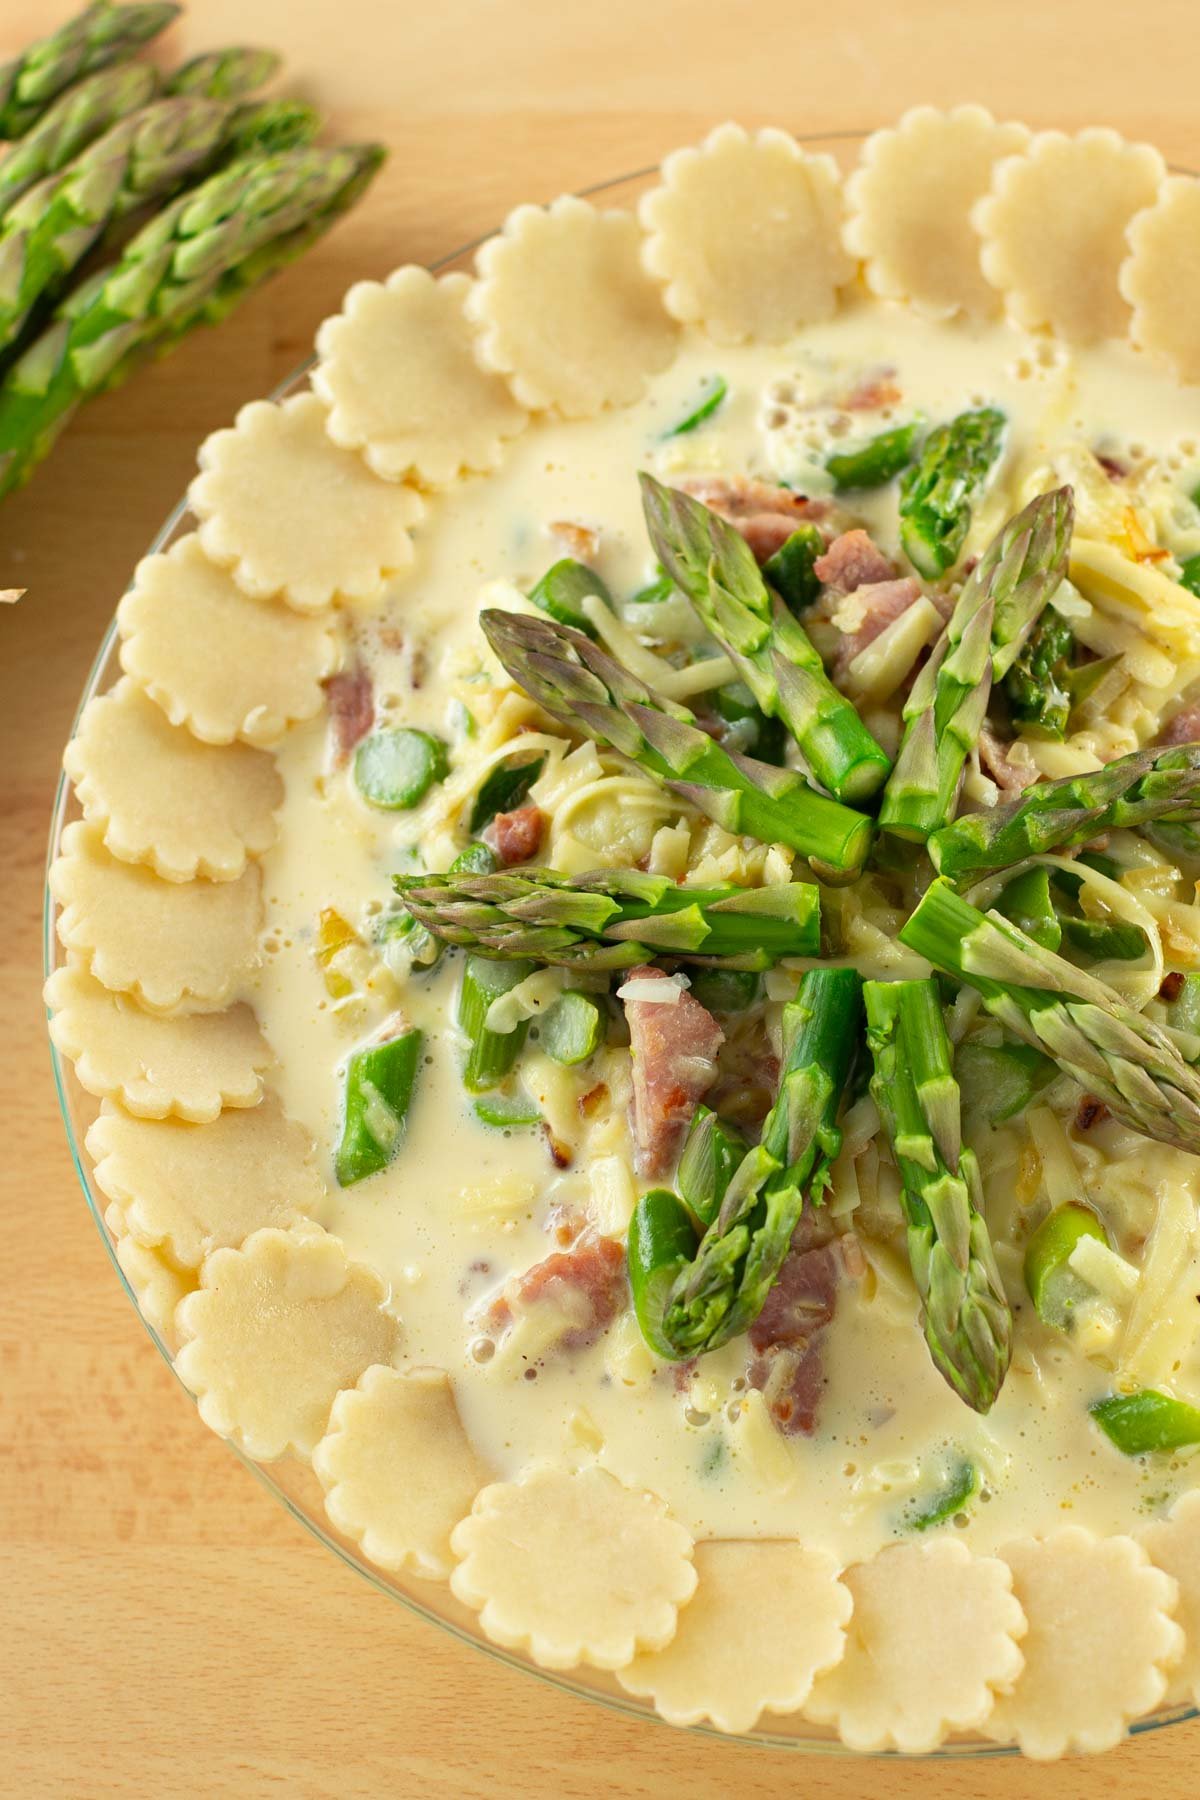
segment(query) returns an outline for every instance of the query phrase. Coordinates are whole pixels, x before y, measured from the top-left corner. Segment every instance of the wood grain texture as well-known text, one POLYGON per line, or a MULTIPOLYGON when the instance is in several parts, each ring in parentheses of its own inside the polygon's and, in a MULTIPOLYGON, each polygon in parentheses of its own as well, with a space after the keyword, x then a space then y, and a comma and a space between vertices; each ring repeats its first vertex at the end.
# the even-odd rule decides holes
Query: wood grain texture
MULTIPOLYGON (((824 131, 883 122, 914 101, 974 98, 1039 125, 1105 122, 1154 139, 1173 160, 1200 159, 1192 76, 1200 29, 1188 0, 1144 0, 1135 15, 1114 0, 912 0, 816 10, 780 0, 719 7, 709 1, 443 0, 424 10, 392 0, 194 0, 170 47, 177 54, 245 38, 286 48, 294 87, 328 108, 342 133, 386 139, 394 155, 366 205, 338 233, 213 336, 200 337, 77 420, 36 482, 0 513, 0 586, 27 585, 26 601, 0 610, 0 863, 5 931, 0 939, 0 1092, 6 1098, 0 1293, 0 1796, 31 1800, 193 1796, 557 1800, 810 1796, 1012 1800, 1029 1796, 1178 1800, 1195 1794, 1200 1725, 1171 1730, 1097 1761, 1041 1770, 1013 1761, 920 1766, 792 1757, 686 1737, 557 1695, 462 1646, 369 1589, 305 1534, 199 1424, 121 1293, 76 1186, 52 1091, 39 990, 42 858, 60 750, 95 647, 135 561, 188 480, 198 439, 279 380, 309 348, 316 325, 353 278, 442 254, 489 227, 511 205, 634 168, 727 115, 824 131)), ((0 58, 63 15, 67 0, 6 0, 0 11, 0 58)))

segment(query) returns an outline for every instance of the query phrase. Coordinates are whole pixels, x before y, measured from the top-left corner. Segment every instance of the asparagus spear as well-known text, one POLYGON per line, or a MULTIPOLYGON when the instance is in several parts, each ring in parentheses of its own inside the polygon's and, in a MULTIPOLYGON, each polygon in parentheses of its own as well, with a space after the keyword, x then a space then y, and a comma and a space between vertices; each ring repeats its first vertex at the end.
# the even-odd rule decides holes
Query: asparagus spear
POLYGON ((524 869, 479 876, 394 875, 395 890, 418 922, 448 942, 496 959, 527 959, 559 966, 616 969, 635 966, 662 955, 747 968, 769 967, 783 956, 819 953, 819 891, 812 884, 794 883, 756 888, 685 888, 662 876, 602 869, 571 878, 543 869, 524 869))
POLYGON ((233 47, 198 55, 183 64, 167 81, 168 94, 202 94, 212 98, 228 101, 240 100, 247 94, 267 83, 279 70, 282 58, 274 51, 249 47, 233 47))
POLYGON ((1057 740, 1064 735, 1073 702, 1067 680, 1072 664, 1074 635, 1068 623, 1051 604, 1047 606, 1005 678, 1004 688, 1014 725, 1057 740))
POLYGON ((785 1059, 778 1097, 764 1124, 761 1143, 748 1152, 729 1183, 715 1219, 708 1226, 692 1261, 678 1274, 662 1319, 662 1333, 680 1359, 714 1348, 747 1329, 760 1312, 777 1277, 806 1201, 818 1202, 842 1139, 835 1122, 859 1040, 862 980, 854 969, 823 966, 806 972, 796 997, 784 1010, 785 1059))
POLYGON ((834 687, 810 638, 782 600, 768 587, 747 542, 733 526, 698 501, 643 472, 639 475, 645 516, 654 552, 669 576, 688 597, 705 626, 733 659, 743 680, 764 712, 780 718, 795 738, 814 777, 841 800, 865 799, 881 785, 890 769, 889 759, 863 724, 852 704, 834 687))
POLYGON ((927 434, 919 459, 902 478, 900 492, 900 535, 902 547, 919 573, 933 580, 955 564, 969 529, 972 504, 1000 452, 1006 419, 997 409, 987 408, 966 412, 927 434))
POLYGON ((319 110, 305 102, 282 98, 249 103, 236 107, 231 113, 220 149, 219 161, 223 166, 249 156, 272 155, 311 143, 319 132, 322 120, 319 110))
POLYGON ((1200 744, 1136 751, 1111 762, 1095 772, 1036 785, 1017 800, 990 812, 965 815, 930 836, 928 850, 939 872, 957 881, 1007 867, 1028 857, 1081 845, 1111 829, 1140 827, 1150 822, 1188 826, 1200 818, 1200 744))
POLYGON ((993 676, 1006 672, 1045 604, 1064 575, 1074 507, 1070 488, 1062 488, 1038 496, 1001 529, 963 586, 953 614, 915 682, 903 711, 904 731, 896 763, 883 797, 879 823, 893 834, 921 842, 954 816, 968 753, 976 743, 985 718, 993 676))
POLYGON ((144 106, 151 99, 158 81, 154 70, 146 65, 129 64, 99 71, 65 92, 23 139, 12 145, 0 160, 0 218, 28 188, 61 170, 120 119, 144 106))
POLYGON ((62 92, 85 75, 126 58, 168 26, 182 8, 174 4, 111 5, 108 0, 100 0, 47 37, 30 46, 16 58, 0 66, 0 139, 16 140, 32 129, 62 92))
POLYGON ((962 1145, 959 1089, 952 1073, 951 1052, 934 980, 907 980, 888 983, 871 981, 864 987, 870 1047, 875 1064, 870 1088, 886 1127, 901 1174, 910 1263, 923 1307, 923 1330, 935 1365, 960 1397, 977 1412, 988 1412, 1000 1391, 1011 1356, 1012 1320, 984 1216, 981 1182, 974 1153, 962 1145))
POLYGON ((825 466, 839 491, 872 489, 886 484, 909 465, 912 460, 921 427, 919 421, 915 420, 879 434, 853 450, 836 452, 827 457, 825 466))
POLYGON ((1149 1136, 1200 1153, 1200 1075, 1183 1060, 1167 1032, 1125 1004, 1107 985, 1035 943, 995 912, 983 914, 960 897, 943 876, 932 883, 899 934, 900 941, 980 993, 987 1009, 1010 1032, 1041 1050, 1124 1123, 1149 1136))
POLYGON ((496 1086, 513 1067, 528 1034, 529 1020, 523 1020, 510 1032, 496 1032, 487 1027, 487 1014, 493 1001, 509 991, 535 971, 533 962, 500 962, 472 955, 465 962, 458 1004, 458 1024, 468 1039, 468 1052, 463 1073, 463 1084, 474 1094, 496 1086))
POLYGON ((335 1170, 339 1186, 347 1187, 385 1168, 400 1147, 418 1069, 423 1034, 417 1029, 401 1029, 396 1036, 352 1054, 345 1075, 342 1132, 335 1159, 335 1170))
POLYGON ((75 289, 59 307, 51 323, 7 372, 0 387, 0 497, 19 484, 47 451, 73 409, 122 370, 134 353, 205 315, 205 307, 221 298, 222 284, 239 266, 328 215, 345 191, 379 162, 376 146, 302 149, 225 168, 162 210, 122 250, 115 262, 75 289))
MULTIPOLYGON (((580 734, 615 749, 734 834, 786 844, 807 858, 815 873, 827 880, 850 880, 860 871, 870 843, 871 823, 866 817, 814 791, 799 774, 726 752, 702 731, 689 711, 651 690, 582 634, 548 620, 488 609, 480 620, 493 651, 515 680, 547 711, 580 734)), ((0 451, 3 447, 3 408, 0 404, 0 451)))
POLYGON ((1093 1292, 1071 1267, 1069 1259, 1082 1238, 1088 1236, 1107 1246, 1107 1237, 1097 1215, 1080 1202, 1070 1201, 1062 1204, 1049 1213, 1029 1239, 1024 1260, 1025 1285, 1039 1317, 1054 1328, 1066 1331, 1071 1328, 1076 1310, 1093 1292))
POLYGON ((1174 1450, 1200 1442, 1200 1409, 1156 1389, 1144 1389, 1131 1394, 1113 1394, 1093 1404, 1088 1411, 1118 1450, 1129 1456, 1174 1450))
POLYGON ((708 1107, 700 1105, 693 1117, 676 1170, 676 1180, 680 1195, 703 1226, 708 1226, 714 1220, 730 1184, 748 1149, 745 1139, 708 1107))
POLYGON ((228 129, 229 108, 200 96, 162 99, 117 122, 59 174, 34 185, 9 210, 0 227, 0 350, 14 341, 36 301, 80 263, 107 225, 147 201, 161 196, 210 159, 228 129))
POLYGON ((824 551, 824 539, 819 527, 807 521, 797 527, 774 554, 764 564, 762 569, 763 579, 778 594, 792 614, 799 616, 820 597, 823 585, 815 572, 815 564, 824 551))

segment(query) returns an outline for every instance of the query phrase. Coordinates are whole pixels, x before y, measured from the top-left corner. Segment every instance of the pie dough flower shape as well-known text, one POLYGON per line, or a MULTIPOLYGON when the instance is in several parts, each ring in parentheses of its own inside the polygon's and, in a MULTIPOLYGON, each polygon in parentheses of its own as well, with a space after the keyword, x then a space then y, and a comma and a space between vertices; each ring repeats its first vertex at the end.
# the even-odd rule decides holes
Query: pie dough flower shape
POLYGON ((450 1542, 459 1561, 450 1578, 455 1597, 480 1614, 480 1626, 493 1642, 527 1651, 540 1666, 562 1670, 584 1663, 610 1671, 627 1665, 639 1651, 663 1649, 675 1633, 678 1609, 690 1599, 696 1587, 692 1539, 655 1495, 631 1489, 594 1464, 574 1474, 553 1466, 536 1465, 514 1482, 490 1485, 477 1495, 472 1513, 455 1527, 450 1542))
POLYGON ((1178 1589, 1177 1618, 1185 1636, 1185 1647, 1182 1659, 1172 1672, 1172 1692, 1177 1696, 1187 1694, 1200 1703, 1200 1492, 1199 1488, 1177 1498, 1166 1518, 1147 1525, 1137 1535, 1153 1564, 1176 1581, 1178 1589))
POLYGON ((430 487, 446 487, 463 471, 488 472, 500 463, 505 442, 522 431, 529 417, 497 374, 481 365, 465 303, 475 283, 462 272, 436 278, 422 267, 411 265, 396 270, 384 283, 363 281, 348 290, 341 313, 323 321, 316 339, 318 362, 312 376, 313 388, 329 409, 326 427, 335 444, 361 452, 376 475, 391 482, 411 477, 430 487))
POLYGON ((336 637, 324 619, 303 617, 284 605, 247 598, 228 572, 206 558, 197 535, 191 532, 166 552, 142 560, 117 611, 121 666, 176 725, 209 744, 245 743, 266 747, 278 741, 292 725, 313 718, 325 703, 322 681, 337 668, 340 653, 336 637))
POLYGON ((173 1115, 198 1124, 216 1119, 223 1107, 254 1107, 262 1094, 262 1073, 274 1060, 250 1006, 241 1003, 224 1011, 163 1016, 147 1012, 132 1000, 103 988, 79 963, 72 960, 52 973, 43 992, 51 1014, 50 1033, 56 1048, 73 1063, 81 1086, 96 1097, 114 1100, 138 1117, 158 1119, 173 1115))
POLYGON ((1117 281, 1127 250, 1127 228, 1135 215, 1154 202, 1165 173, 1165 162, 1153 146, 1128 143, 1110 128, 1087 128, 1072 138, 1054 130, 1035 135, 1024 153, 1003 159, 996 165, 991 190, 974 208, 971 220, 983 239, 982 265, 985 276, 1002 293, 1009 316, 1026 329, 1047 327, 1066 341, 1085 344, 1126 334, 1131 312, 1117 281))
POLYGON ((423 515, 423 503, 413 488, 379 480, 358 455, 335 444, 326 429, 327 409, 314 393, 301 393, 282 402, 256 401, 241 408, 232 427, 214 432, 199 449, 200 471, 189 486, 189 504, 201 523, 197 536, 205 555, 230 571, 239 589, 258 600, 278 597, 300 612, 316 613, 338 601, 362 604, 380 599, 388 579, 411 563, 413 552, 408 528, 423 515))
POLYGON ((241 877, 249 856, 263 853, 277 838, 276 812, 283 802, 283 784, 271 755, 243 744, 219 747, 203 744, 184 729, 174 726, 132 680, 124 676, 110 692, 90 700, 62 760, 87 821, 101 830, 106 848, 122 861, 149 864, 164 880, 184 882, 200 876, 223 882, 241 877))
POLYGON ((120 861, 105 848, 99 827, 77 820, 64 830, 60 852, 49 872, 49 887, 60 908, 56 926, 60 942, 109 990, 131 994, 148 1010, 158 1013, 217 1009, 227 1004, 240 982, 256 962, 263 916, 260 867, 251 863, 235 881, 163 881, 144 865, 120 861))
POLYGON ((238 1246, 254 1231, 267 1226, 288 1227, 306 1221, 323 1223, 327 1193, 316 1167, 315 1146, 304 1128, 287 1117, 277 1096, 268 1091, 257 1106, 227 1110, 207 1125, 135 1118, 106 1102, 86 1135, 98 1187, 121 1209, 123 1230, 142 1245, 162 1249, 180 1268, 195 1269, 215 1249, 238 1246))
POLYGON ((140 1312, 152 1329, 162 1338, 171 1337, 176 1307, 190 1288, 185 1276, 171 1265, 163 1255, 126 1235, 117 1235, 114 1245, 114 1254, 140 1312))
POLYGON ((647 270, 665 285, 664 303, 670 315, 684 322, 700 324, 716 343, 782 342, 802 327, 830 318, 837 308, 838 290, 853 278, 854 263, 842 245, 842 191, 837 167, 831 157, 806 152, 784 131, 770 127, 753 134, 729 122, 715 129, 699 147, 675 151, 662 163, 662 184, 641 198, 639 216, 646 235, 642 259, 647 270))
POLYGON ((891 128, 873 133, 864 144, 860 165, 845 184, 848 218, 844 238, 848 250, 863 261, 867 286, 880 297, 908 302, 928 318, 946 319, 961 311, 980 318, 999 311, 999 296, 982 272, 979 239, 970 222, 971 207, 990 189, 995 162, 1024 148, 1031 132, 1022 123, 999 123, 981 106, 967 103, 946 112, 927 105, 912 108, 891 128))
POLYGON ((1131 221, 1128 231, 1129 255, 1119 271, 1120 293, 1133 310, 1129 334, 1137 347, 1164 360, 1183 383, 1200 384, 1200 324, 1195 299, 1200 279, 1200 182, 1193 177, 1172 176, 1162 183, 1155 201, 1131 221))
POLYGON ((196 1397, 203 1421, 255 1460, 270 1461, 290 1451, 308 1457, 325 1431, 334 1399, 373 1363, 391 1363, 398 1351, 400 1323, 384 1309, 386 1287, 372 1269, 349 1261, 340 1239, 318 1231, 302 1233, 269 1228, 253 1233, 239 1249, 219 1249, 201 1267, 199 1288, 180 1304, 175 1321, 183 1343, 175 1362, 176 1372, 196 1397))
POLYGON ((504 375, 520 405, 535 410, 555 409, 566 418, 589 418, 606 407, 629 405, 643 394, 648 377, 668 366, 676 353, 677 328, 664 310, 659 289, 640 266, 641 235, 632 214, 597 210, 579 197, 561 196, 546 208, 524 204, 510 214, 499 234, 482 246, 475 259, 479 279, 466 299, 466 314, 479 330, 478 355, 485 366, 504 375))
POLYGON ((843 1656, 852 1603, 849 1590, 839 1579, 839 1564, 829 1553, 786 1541, 702 1542, 695 1549, 697 1593, 681 1615, 676 1635, 662 1651, 638 1655, 616 1678, 629 1693, 652 1699, 658 1713, 670 1723, 687 1727, 707 1719, 727 1733, 746 1733, 754 1727, 763 1711, 796 1712, 808 1697, 815 1678, 835 1665, 843 1656))
POLYGON ((850 1748, 867 1752, 892 1747, 910 1754, 930 1751, 951 1731, 980 1729, 995 1704, 997 1691, 1011 1686, 1022 1669, 1021 1639, 1027 1626, 1013 1591, 1011 1571, 998 1558, 973 1556, 961 1541, 943 1536, 924 1541, 892 1545, 842 1573, 854 1604, 843 1660, 816 1682, 805 1708, 808 1719, 836 1726, 850 1748))
POLYGON ((1042 1539, 1025 1539, 1009 1545, 1001 1553, 1013 1572, 1014 1590, 1028 1619, 1024 1671, 1009 1695, 1000 1698, 984 1732, 1001 1742, 1015 1741, 1026 1756, 1041 1760, 1055 1759, 1070 1750, 1096 1753, 1119 1743, 1130 1721, 1157 1706, 1167 1690, 1167 1671, 1181 1658, 1184 1634, 1172 1617, 1179 1594, 1173 1577, 1152 1565, 1144 1549, 1128 1536, 1099 1537, 1078 1526, 1066 1526, 1042 1539))
POLYGON ((449 1376, 442 1370, 423 1368, 401 1371, 383 1365, 366 1370, 356 1387, 337 1394, 327 1431, 313 1453, 313 1467, 325 1491, 325 1509, 335 1528, 360 1545, 367 1559, 386 1570, 411 1572, 426 1579, 447 1580, 454 1564, 449 1535, 469 1511, 487 1476, 461 1425, 449 1376))

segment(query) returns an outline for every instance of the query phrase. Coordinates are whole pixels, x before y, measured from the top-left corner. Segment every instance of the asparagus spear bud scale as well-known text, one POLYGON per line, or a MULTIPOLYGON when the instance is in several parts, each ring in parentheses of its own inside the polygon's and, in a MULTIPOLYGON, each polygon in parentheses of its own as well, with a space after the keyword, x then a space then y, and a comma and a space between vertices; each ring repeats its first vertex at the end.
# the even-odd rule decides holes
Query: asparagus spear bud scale
POLYGON ((98 0, 86 10, 0 68, 0 139, 17 140, 37 124, 51 103, 82 76, 126 58, 168 26, 181 10, 176 4, 111 5, 108 0, 98 0))

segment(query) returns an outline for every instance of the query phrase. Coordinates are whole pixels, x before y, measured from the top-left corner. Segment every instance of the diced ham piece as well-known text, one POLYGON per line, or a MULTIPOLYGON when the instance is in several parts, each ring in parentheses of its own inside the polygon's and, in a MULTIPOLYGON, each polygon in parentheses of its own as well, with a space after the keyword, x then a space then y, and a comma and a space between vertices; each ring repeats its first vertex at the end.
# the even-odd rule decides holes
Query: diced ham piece
POLYGON ((750 1386, 762 1391, 770 1415, 782 1435, 811 1435, 816 1426, 818 1407, 825 1387, 822 1334, 834 1315, 839 1278, 846 1264, 835 1243, 817 1241, 829 1229, 824 1216, 810 1211, 801 1218, 778 1277, 759 1316, 747 1333, 754 1354, 746 1370, 750 1386))
POLYGON ((1020 766, 1007 757, 1006 748, 986 723, 980 729, 978 748, 980 769, 996 784, 1005 800, 1017 796, 1038 779, 1037 771, 1020 766))
POLYGON ((544 827, 544 815, 535 804, 529 803, 511 812, 497 814, 483 836, 505 868, 526 861, 536 854, 541 845, 544 827))
POLYGON ((1159 736, 1158 743, 1163 746, 1175 747, 1200 741, 1200 704, 1184 708, 1173 716, 1159 736))
POLYGON ((819 520, 828 513, 831 504, 826 499, 805 497, 789 489, 772 485, 750 477, 705 475, 684 478, 675 484, 734 525, 746 540, 760 565, 768 559, 787 541, 802 520, 819 520))
POLYGON ((506 1282, 502 1293, 489 1305, 485 1321, 488 1329, 498 1333, 507 1329, 518 1316, 539 1302, 561 1311, 564 1329, 556 1342, 561 1349, 577 1349, 595 1340, 613 1322, 627 1301, 626 1255, 621 1242, 588 1230, 579 1235, 569 1249, 557 1251, 506 1282))
POLYGON ((357 662, 353 667, 339 672, 325 681, 336 766, 344 765, 357 745, 369 732, 374 724, 375 712, 372 677, 363 664, 357 662))
POLYGON ((849 594, 838 611, 837 618, 841 631, 836 653, 836 674, 844 673, 856 656, 878 637, 922 595, 922 589, 917 580, 910 576, 862 584, 849 594), (858 622, 852 631, 842 619, 852 610, 858 622))
POLYGON ((597 553, 599 546, 599 533, 593 529, 570 521, 554 521, 548 528, 550 534, 570 557, 584 563, 590 563, 597 553))
POLYGON ((839 402, 843 409, 851 411, 863 411, 876 410, 898 404, 902 397, 902 392, 895 378, 896 371, 889 367, 877 367, 864 372, 839 402))
MULTIPOLYGON (((633 1080, 633 1122, 639 1173, 654 1180, 669 1173, 696 1106, 715 1078, 717 1054, 725 1036, 713 1017, 690 993, 681 990, 675 1003, 633 999, 625 1000, 625 1012, 630 1032, 633 1080)), ((669 977, 653 966, 631 969, 625 981, 668 981, 669 977)))
POLYGON ((865 585, 890 581, 895 573, 893 564, 874 543, 865 529, 855 528, 836 537, 824 554, 814 562, 814 573, 822 583, 847 595, 865 585))

